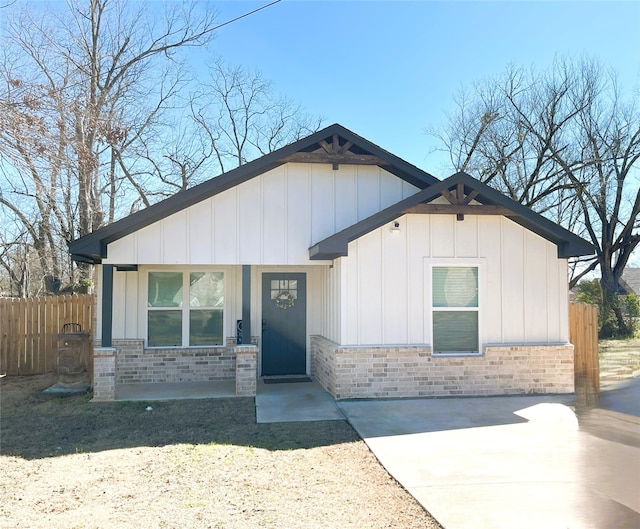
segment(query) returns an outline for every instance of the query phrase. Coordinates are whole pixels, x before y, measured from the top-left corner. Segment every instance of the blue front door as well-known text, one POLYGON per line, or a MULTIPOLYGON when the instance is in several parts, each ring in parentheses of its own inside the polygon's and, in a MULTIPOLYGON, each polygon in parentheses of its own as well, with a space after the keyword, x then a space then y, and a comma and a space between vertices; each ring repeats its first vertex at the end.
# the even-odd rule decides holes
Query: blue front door
POLYGON ((306 273, 263 273, 262 281, 262 376, 306 374, 306 273))

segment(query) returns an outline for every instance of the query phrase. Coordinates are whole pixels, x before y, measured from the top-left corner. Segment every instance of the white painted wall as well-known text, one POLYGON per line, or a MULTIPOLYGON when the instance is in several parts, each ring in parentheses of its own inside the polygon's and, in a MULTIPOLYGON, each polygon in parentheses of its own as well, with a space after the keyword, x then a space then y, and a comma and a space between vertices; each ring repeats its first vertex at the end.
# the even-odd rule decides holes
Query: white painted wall
POLYGON ((330 164, 296 164, 291 162, 190 207, 109 244, 104 263, 123 264, 199 265, 204 264, 231 265, 236 264, 293 265, 319 264, 309 260, 308 248, 327 237, 417 192, 417 188, 376 166, 340 165, 339 170, 333 171, 330 164))
POLYGON ((568 300, 567 263, 565 259, 558 259, 556 246, 504 217, 465 215, 464 221, 457 221, 453 215, 424 215, 410 214, 399 218, 400 232, 392 232, 390 223, 349 244, 349 256, 336 260, 327 289, 327 306, 339 307, 333 297, 342 292, 343 304, 330 320, 328 338, 343 345, 414 344, 431 344, 429 275, 428 268, 439 261, 468 259, 469 263, 481 264, 480 309, 482 344, 568 343, 568 300))

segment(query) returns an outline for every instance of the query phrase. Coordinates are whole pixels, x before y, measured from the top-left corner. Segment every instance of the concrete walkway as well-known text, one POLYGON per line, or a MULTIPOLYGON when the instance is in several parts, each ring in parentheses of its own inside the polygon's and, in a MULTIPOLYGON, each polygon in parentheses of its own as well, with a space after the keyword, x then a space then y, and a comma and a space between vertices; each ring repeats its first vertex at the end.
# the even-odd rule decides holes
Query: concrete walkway
MULTIPOLYGON (((628 529, 640 527, 640 444, 627 444, 601 436, 580 427, 576 416, 568 405, 572 397, 496 397, 492 398, 430 399, 340 402, 339 407, 385 468, 447 529, 568 529, 605 528, 628 529)), ((612 417, 626 433, 623 438, 640 440, 640 421, 625 416, 625 421, 612 417)))
POLYGON ((270 384, 265 384, 264 379, 258 379, 257 392, 255 399, 256 405, 256 423, 292 422, 334 420, 345 420, 345 417, 330 394, 325 391, 320 384, 314 381, 310 382, 270 384))

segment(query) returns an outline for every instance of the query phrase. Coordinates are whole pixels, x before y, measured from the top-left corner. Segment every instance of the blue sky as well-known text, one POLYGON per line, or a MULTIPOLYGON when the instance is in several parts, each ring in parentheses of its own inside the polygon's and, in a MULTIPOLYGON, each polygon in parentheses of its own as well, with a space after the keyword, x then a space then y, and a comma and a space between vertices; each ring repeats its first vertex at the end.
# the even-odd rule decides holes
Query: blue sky
MULTIPOLYGON (((459 89, 485 77, 502 73, 509 63, 545 69, 557 54, 579 57, 584 54, 597 58, 617 71, 622 86, 629 91, 640 84, 640 1, 527 2, 509 1, 324 1, 284 0, 264 10, 220 29, 213 47, 226 61, 261 70, 277 91, 299 101, 308 111, 324 116, 326 125, 338 122, 393 153, 441 178, 448 176, 443 155, 431 153, 438 143, 424 133, 426 128, 441 125, 453 107, 454 95, 459 89)), ((269 2, 215 1, 221 23, 269 2)))

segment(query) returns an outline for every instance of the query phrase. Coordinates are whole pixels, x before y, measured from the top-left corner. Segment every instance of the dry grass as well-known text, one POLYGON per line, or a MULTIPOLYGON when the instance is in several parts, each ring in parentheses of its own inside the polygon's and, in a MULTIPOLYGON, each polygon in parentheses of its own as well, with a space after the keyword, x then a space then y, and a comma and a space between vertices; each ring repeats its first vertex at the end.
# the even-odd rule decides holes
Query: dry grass
POLYGON ((12 377, 0 379, 0 469, 0 516, 3 528, 243 528, 440 528, 418 503, 387 474, 350 426, 340 421, 280 424, 256 424, 253 399, 215 399, 152 403, 153 411, 145 412, 146 403, 89 403, 90 395, 61 398, 44 396, 39 391, 56 381, 49 375, 30 377, 12 377))
POLYGON ((626 379, 636 377, 640 374, 640 339, 629 339, 625 340, 601 340, 599 343, 599 360, 600 366, 601 384, 607 385, 608 383, 626 379))

